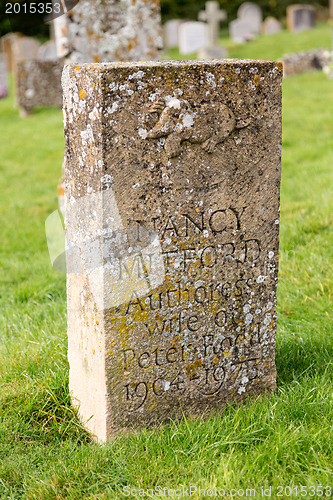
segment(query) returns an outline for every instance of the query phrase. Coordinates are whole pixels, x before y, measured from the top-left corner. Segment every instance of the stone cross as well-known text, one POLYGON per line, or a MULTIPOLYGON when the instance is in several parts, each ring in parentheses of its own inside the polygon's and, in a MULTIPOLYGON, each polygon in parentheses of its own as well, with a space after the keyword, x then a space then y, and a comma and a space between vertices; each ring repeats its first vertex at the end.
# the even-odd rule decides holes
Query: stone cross
POLYGON ((68 333, 69 381, 73 404, 79 407, 79 415, 86 426, 101 442, 144 425, 167 422, 174 418, 203 415, 221 408, 229 401, 241 402, 255 394, 276 388, 275 348, 278 259, 282 62, 229 60, 205 63, 194 61, 66 65, 63 74, 65 135, 66 139, 66 204, 68 333))
POLYGON ((199 20, 208 22, 209 32, 209 48, 212 48, 216 46, 218 42, 219 30, 219 25, 221 21, 227 19, 227 15, 225 10, 219 10, 219 3, 216 1, 208 1, 205 5, 206 7, 204 11, 199 11, 199 20))

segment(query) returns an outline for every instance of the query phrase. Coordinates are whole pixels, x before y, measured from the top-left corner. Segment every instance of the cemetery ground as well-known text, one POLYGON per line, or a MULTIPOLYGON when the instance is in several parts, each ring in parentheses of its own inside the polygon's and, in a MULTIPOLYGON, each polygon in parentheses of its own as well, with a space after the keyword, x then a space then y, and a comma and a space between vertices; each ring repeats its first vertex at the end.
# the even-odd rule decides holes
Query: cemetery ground
MULTIPOLYGON (((283 131, 279 285, 278 290, 278 325, 276 358, 278 378, 276 392, 256 399, 243 406, 230 406, 208 419, 186 420, 117 439, 105 446, 96 445, 81 427, 71 406, 68 389, 65 276, 51 269, 46 244, 44 226, 46 217, 57 208, 56 187, 60 176, 63 153, 62 113, 54 109, 40 109, 23 121, 9 98, 0 101, 1 158, 0 163, 1 193, 0 365, 0 499, 64 499, 125 498, 123 487, 128 485, 132 488, 175 488, 180 485, 224 489, 230 498, 230 489, 255 489, 256 497, 261 497, 261 488, 272 487, 272 499, 282 490, 282 498, 309 498, 314 495, 310 487, 333 487, 333 337, 332 333, 333 261, 333 159, 332 82, 320 71, 286 78, 283 84, 283 131)), ((239 48, 242 57, 269 56, 265 38, 239 48)), ((274 36, 273 58, 293 50, 285 41, 286 33, 274 36), (276 40, 280 40, 280 53, 276 54, 276 40)), ((329 31, 323 28, 321 42, 329 48, 329 31)), ((328 488, 323 490, 323 497, 332 498, 328 488)), ((320 30, 315 30, 309 37, 320 37, 320 30)))

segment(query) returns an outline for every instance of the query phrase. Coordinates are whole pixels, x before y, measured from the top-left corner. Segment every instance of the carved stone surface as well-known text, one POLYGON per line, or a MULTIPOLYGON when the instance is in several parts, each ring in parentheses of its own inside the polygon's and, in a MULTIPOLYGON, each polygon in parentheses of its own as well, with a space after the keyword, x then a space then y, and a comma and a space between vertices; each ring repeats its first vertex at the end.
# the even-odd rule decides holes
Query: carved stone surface
POLYGON ((63 73, 65 134, 66 140, 66 208, 68 324, 71 395, 86 426, 101 442, 135 427, 168 421, 175 416, 199 415, 222 407, 230 400, 241 401, 256 393, 275 388, 276 289, 278 265, 279 199, 281 136, 281 63, 233 60, 207 63, 189 62, 66 66, 63 73))

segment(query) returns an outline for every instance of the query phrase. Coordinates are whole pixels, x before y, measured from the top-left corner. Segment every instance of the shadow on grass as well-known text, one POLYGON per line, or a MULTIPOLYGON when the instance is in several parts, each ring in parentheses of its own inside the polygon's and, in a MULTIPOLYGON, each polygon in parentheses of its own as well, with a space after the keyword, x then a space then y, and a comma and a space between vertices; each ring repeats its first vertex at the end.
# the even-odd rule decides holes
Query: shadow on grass
POLYGON ((299 336, 294 336, 288 339, 284 339, 277 344, 276 355, 277 381, 278 386, 291 383, 295 380, 300 381, 304 376, 308 377, 322 375, 328 371, 333 374, 333 347, 331 338, 327 338, 326 342, 321 338, 317 337, 313 339, 299 336))

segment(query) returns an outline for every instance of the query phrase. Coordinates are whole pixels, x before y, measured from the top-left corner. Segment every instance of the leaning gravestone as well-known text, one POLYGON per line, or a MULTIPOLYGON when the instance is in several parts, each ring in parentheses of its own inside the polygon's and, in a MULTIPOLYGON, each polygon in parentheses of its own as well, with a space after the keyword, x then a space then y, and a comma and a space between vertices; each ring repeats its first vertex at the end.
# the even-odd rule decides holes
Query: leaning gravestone
POLYGON ((316 12, 314 7, 310 5, 295 4, 287 7, 287 26, 289 30, 294 32, 298 32, 313 28, 315 27, 316 17, 316 12))
POLYGON ((79 404, 79 413, 87 428, 102 441, 136 427, 167 421, 172 417, 198 415, 222 407, 230 400, 240 401, 256 393, 276 387, 275 350, 281 136, 281 63, 237 60, 206 63, 180 62, 65 66, 63 75, 66 152, 66 214, 70 388, 74 404, 79 404))
POLYGON ((179 28, 179 52, 184 55, 193 53, 208 46, 208 28, 205 23, 192 21, 182 23, 179 28))
POLYGON ((9 85, 8 84, 8 75, 7 58, 6 54, 1 54, 0 52, 0 98, 3 98, 8 96, 9 85))

